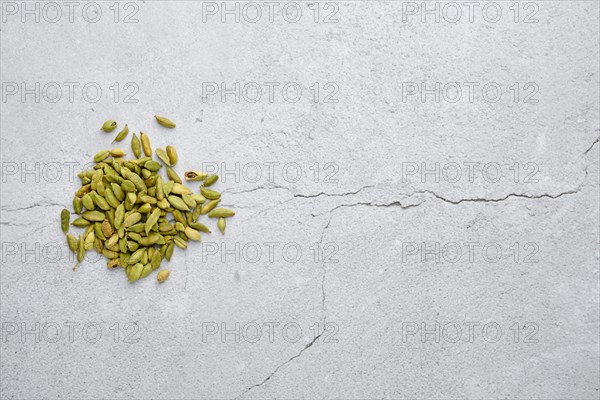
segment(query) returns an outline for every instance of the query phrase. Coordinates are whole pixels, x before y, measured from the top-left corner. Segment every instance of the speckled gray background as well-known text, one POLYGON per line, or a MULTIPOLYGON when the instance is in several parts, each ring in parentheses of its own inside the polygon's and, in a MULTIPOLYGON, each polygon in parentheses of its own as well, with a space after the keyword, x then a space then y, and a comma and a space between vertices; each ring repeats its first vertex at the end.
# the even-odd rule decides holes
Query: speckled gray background
POLYGON ((1 32, 1 304, 0 398, 154 399, 257 398, 432 398, 597 399, 599 395, 599 186, 599 7, 597 1, 480 2, 469 17, 466 3, 428 2, 426 14, 421 3, 385 1, 226 3, 233 14, 222 13, 223 2, 161 1, 76 4, 70 19, 68 2, 48 3, 3 1, 1 32), (228 173, 215 187, 224 192, 224 203, 237 209, 224 237, 217 232, 173 256, 170 281, 159 287, 154 277, 129 285, 121 271, 107 271, 104 261, 91 254, 75 273, 57 220, 62 207, 69 206, 78 181, 71 176, 99 150, 110 145, 113 135, 98 131, 108 117, 149 133, 154 146, 177 145, 181 159, 177 169, 204 168, 228 173), (158 112, 178 122, 176 130, 160 128, 151 117, 158 112))

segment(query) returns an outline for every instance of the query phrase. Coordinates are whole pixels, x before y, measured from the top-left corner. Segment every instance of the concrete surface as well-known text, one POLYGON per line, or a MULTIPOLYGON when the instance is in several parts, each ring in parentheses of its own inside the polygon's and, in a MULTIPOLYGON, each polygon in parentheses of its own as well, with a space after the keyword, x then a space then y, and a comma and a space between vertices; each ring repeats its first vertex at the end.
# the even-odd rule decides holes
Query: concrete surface
POLYGON ((361 1, 282 3, 225 3, 238 14, 222 14, 223 3, 181 1, 97 2, 83 10, 83 4, 2 1, 1 38, 1 240, 2 244, 0 398, 154 399, 263 398, 430 398, 597 399, 599 395, 599 234, 599 10, 598 1, 481 2, 469 17, 464 3, 427 2, 436 14, 421 13, 421 2, 361 1), (154 146, 177 145, 180 157, 179 172, 198 167, 229 172, 215 187, 224 192, 224 203, 238 210, 223 236, 213 232, 168 263, 172 278, 160 287, 153 278, 129 285, 121 271, 107 271, 104 261, 92 255, 75 273, 59 225, 59 213, 78 187, 68 168, 78 170, 114 137, 98 130, 109 117, 149 133, 154 146), (157 126, 151 117, 157 113, 173 118, 179 126, 171 132, 157 126), (440 90, 421 98, 421 84, 440 90), (238 82, 240 91, 221 97, 221 84, 231 91, 238 82))

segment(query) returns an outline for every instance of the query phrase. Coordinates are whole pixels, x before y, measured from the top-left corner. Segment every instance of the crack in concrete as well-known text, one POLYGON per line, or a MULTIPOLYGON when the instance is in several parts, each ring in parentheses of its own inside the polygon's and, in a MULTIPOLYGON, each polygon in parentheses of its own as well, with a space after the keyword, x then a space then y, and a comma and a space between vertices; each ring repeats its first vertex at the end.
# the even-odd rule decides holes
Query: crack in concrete
POLYGON ((309 348, 321 337, 323 333, 320 333, 310 342, 301 349, 299 353, 293 356, 275 368, 275 370, 259 383, 253 385, 249 387, 242 393, 234 399, 239 399, 247 393, 257 387, 261 386, 271 379, 281 368, 288 364, 295 359, 299 358, 303 353, 303 352, 309 348))
POLYGON ((320 192, 316 194, 309 195, 299 194, 293 194, 294 199, 295 198, 314 198, 322 196, 333 197, 342 197, 350 195, 355 195, 366 189, 375 187, 375 185, 369 185, 361 188, 356 191, 352 192, 340 193, 332 193, 320 192))
POLYGON ((3 211, 8 212, 12 212, 26 210, 38 207, 48 207, 53 206, 60 207, 64 207, 64 205, 62 204, 50 202, 38 202, 31 205, 23 207, 13 208, 9 208, 5 206, 3 206, 0 210, 3 211))
POLYGON ((590 152, 593 148, 594 146, 600 142, 600 137, 598 137, 588 148, 584 153, 584 156, 587 156, 588 152, 590 152))
POLYGON ((552 199, 556 199, 566 195, 579 193, 581 189, 581 186, 576 189, 563 192, 555 195, 547 194, 534 195, 514 193, 507 194, 505 197, 488 199, 489 198, 467 198, 456 200, 451 200, 440 195, 432 191, 414 192, 417 193, 426 193, 430 194, 440 200, 446 202, 450 204, 457 205, 464 202, 486 202, 490 203, 497 202, 501 202, 506 200, 512 197, 520 198, 535 199, 547 198, 552 199))
MULTIPOLYGON (((322 276, 321 277, 321 306, 323 325, 325 322, 326 296, 325 285, 326 275, 327 271, 325 265, 325 261, 322 254, 321 255, 319 250, 320 257, 322 258, 321 261, 322 276)), ((329 227, 333 218, 333 214, 330 214, 330 217, 327 223, 324 227, 321 234, 319 245, 322 248, 323 241, 326 231, 329 227)))

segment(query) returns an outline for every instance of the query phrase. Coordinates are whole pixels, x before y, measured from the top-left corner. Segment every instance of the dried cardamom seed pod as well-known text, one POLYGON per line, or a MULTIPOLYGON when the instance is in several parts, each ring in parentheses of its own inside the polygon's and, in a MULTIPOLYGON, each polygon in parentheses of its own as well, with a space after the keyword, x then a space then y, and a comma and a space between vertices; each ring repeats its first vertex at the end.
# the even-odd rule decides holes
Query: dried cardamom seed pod
POLYGON ((155 114, 155 118, 159 124, 165 127, 170 128, 175 128, 176 126, 176 124, 170 120, 168 118, 156 115, 155 114))
POLYGON ((224 234, 226 227, 226 222, 225 218, 221 217, 222 218, 219 218, 217 225, 222 234, 224 234))
POLYGON ((208 175, 205 173, 201 171, 197 170, 191 170, 184 173, 184 178, 188 181, 200 181, 205 179, 208 175))
POLYGON ((117 158, 124 157, 126 154, 124 150, 119 148, 115 148, 110 150, 110 155, 115 158, 117 158))
POLYGON ((140 132, 141 145, 145 155, 148 157, 152 156, 152 151, 149 138, 144 132, 140 132))
POLYGON ((169 158, 165 150, 161 148, 157 148, 156 150, 155 148, 155 153, 162 162, 166 165, 171 166, 171 163, 169 158))
POLYGON ((219 192, 209 189, 206 188, 202 186, 200 186, 200 191, 202 195, 206 198, 211 200, 215 200, 220 199, 221 195, 219 192))
POLYGON ((162 269, 164 270, 159 271, 157 275, 157 279, 159 283, 163 283, 164 282, 168 279, 170 275, 170 271, 166 269, 162 269))
POLYGON ((203 186, 208 187, 214 184, 219 178, 217 175, 210 175, 205 180, 204 179, 203 186))
POLYGON ((201 240, 201 236, 199 232, 189 226, 185 228, 184 232, 186 235, 190 240, 199 241, 201 240))
POLYGON ((212 200, 204 204, 203 205, 201 209, 200 214, 204 215, 205 214, 209 213, 212 210, 219 204, 220 200, 220 199, 216 200, 212 200))
POLYGON ((110 150, 103 150, 99 152, 94 156, 94 162, 99 162, 107 158, 110 154, 110 150))
POLYGON ((216 208, 211 211, 208 213, 208 217, 213 218, 225 218, 230 217, 235 215, 235 211, 231 210, 228 209, 220 207, 222 208, 216 208))
POLYGON ((70 234, 68 234, 67 237, 67 242, 68 246, 73 253, 77 253, 78 240, 74 235, 70 234))
POLYGON ((69 229, 70 217, 70 213, 67 209, 63 209, 61 212, 61 227, 63 232, 66 233, 67 233, 69 229))
POLYGON ((120 131, 117 135, 113 141, 113 143, 115 142, 119 142, 125 139, 129 132, 129 129, 127 124, 126 124, 123 130, 120 131))
POLYGON ((117 122, 113 120, 107 120, 102 126, 102 130, 106 132, 112 132, 117 126, 117 122))
POLYGON ((176 183, 181 184, 182 182, 181 178, 179 176, 171 167, 167 166, 166 167, 167 171, 167 175, 170 179, 176 183))
POLYGON ((82 211, 82 206, 83 206, 81 198, 74 196, 73 201, 73 206, 75 213, 80 214, 82 211))
POLYGON ((170 166, 171 164, 172 166, 176 164, 178 160, 178 155, 175 147, 168 145, 166 148, 166 152, 170 162, 170 166))
POLYGON ((141 146, 140 141, 135 133, 134 132, 131 142, 131 147, 135 157, 139 159, 141 155, 141 146))

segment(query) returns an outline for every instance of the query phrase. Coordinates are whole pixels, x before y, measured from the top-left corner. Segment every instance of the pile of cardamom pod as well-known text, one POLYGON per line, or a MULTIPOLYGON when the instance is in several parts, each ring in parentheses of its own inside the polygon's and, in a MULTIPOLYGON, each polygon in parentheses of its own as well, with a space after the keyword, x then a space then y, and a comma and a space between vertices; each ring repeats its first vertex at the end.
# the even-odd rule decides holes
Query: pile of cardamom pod
MULTIPOLYGON (((61 213, 61 226, 67 237, 68 247, 78 256, 73 271, 84 259, 86 252, 92 249, 106 257, 108 268, 123 268, 130 282, 146 277, 153 271, 159 269, 163 259, 171 260, 175 246, 186 249, 189 240, 201 241, 201 232, 210 233, 210 228, 197 221, 201 215, 218 219, 217 226, 224 234, 227 218, 236 214, 232 210, 217 207, 221 199, 221 193, 208 188, 218 180, 218 175, 209 175, 195 169, 184 173, 185 181, 203 181, 198 194, 182 184, 181 179, 172 167, 178 162, 177 150, 172 146, 155 150, 155 154, 165 166, 167 179, 158 174, 163 166, 152 158, 152 150, 148 136, 140 131, 140 138, 133 134, 131 146, 135 159, 125 160, 125 151, 117 148, 98 152, 94 157, 95 167, 77 174, 82 183, 73 200, 74 212, 81 215, 70 224, 86 230, 77 237, 69 233, 71 213, 64 208, 61 213)), ((167 128, 175 128, 175 124, 167 118, 155 116, 157 122, 167 128)), ((109 120, 101 127, 104 132, 111 132, 118 126, 114 120, 109 120)), ((125 125, 113 142, 120 142, 128 136, 129 128, 125 125)), ((163 269, 157 273, 157 280, 162 283, 169 277, 170 271, 163 269)))

